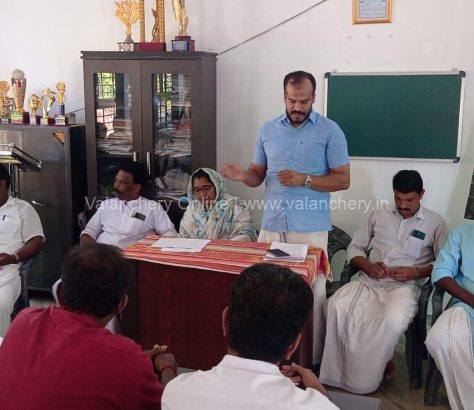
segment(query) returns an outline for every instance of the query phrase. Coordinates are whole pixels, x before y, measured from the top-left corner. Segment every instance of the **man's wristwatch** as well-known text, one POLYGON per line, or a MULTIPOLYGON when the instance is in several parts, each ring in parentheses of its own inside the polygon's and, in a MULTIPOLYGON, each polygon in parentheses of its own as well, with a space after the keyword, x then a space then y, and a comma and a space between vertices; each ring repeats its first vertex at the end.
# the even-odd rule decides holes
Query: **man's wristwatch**
POLYGON ((312 179, 311 175, 307 174, 304 182, 304 186, 307 188, 310 188, 312 184, 312 179))

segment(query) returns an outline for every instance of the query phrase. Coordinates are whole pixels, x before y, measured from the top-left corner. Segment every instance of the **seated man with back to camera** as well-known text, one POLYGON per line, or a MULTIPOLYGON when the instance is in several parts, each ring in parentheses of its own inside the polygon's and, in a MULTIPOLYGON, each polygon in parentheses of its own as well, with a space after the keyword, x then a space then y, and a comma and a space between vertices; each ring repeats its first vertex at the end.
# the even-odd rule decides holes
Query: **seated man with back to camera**
POLYGON ((188 186, 188 194, 189 204, 180 223, 179 236, 185 238, 208 239, 227 239, 241 241, 256 241, 257 237, 251 214, 242 200, 228 194, 222 176, 214 170, 207 168, 200 168, 191 175, 188 186))
POLYGON ((0 337, 4 336, 10 324, 10 316, 13 310, 15 302, 21 293, 21 280, 19 274, 19 263, 30 258, 38 253, 43 247, 45 239, 40 219, 35 209, 26 201, 10 196, 8 192, 10 185, 10 175, 4 165, 0 164, 0 337))
POLYGON ((59 305, 42 308, 33 307, 22 310, 13 323, 0 348, 0 409, 16 409, 42 410, 47 409, 86 409, 90 410, 129 409, 151 410, 159 409, 164 385, 176 375, 176 363, 173 355, 165 352, 167 346, 156 346, 150 351, 144 352, 141 347, 128 338, 110 333, 104 327, 111 317, 120 313, 128 303, 126 291, 130 277, 129 267, 117 247, 101 244, 73 248, 66 257, 61 270, 62 279, 59 305))
POLYGON ((442 313, 429 332, 426 341, 426 345, 430 354, 433 358, 443 377, 450 405, 453 410, 472 408, 474 401, 474 252, 474 224, 458 226, 451 230, 447 240, 440 252, 433 269, 432 282, 446 291, 453 299, 451 306, 442 313))
POLYGON ((119 166, 118 172, 115 178, 114 187, 116 197, 103 201, 97 211, 90 220, 81 234, 80 245, 97 242, 113 245, 124 248, 152 233, 165 236, 177 236, 176 231, 167 214, 158 202, 141 197, 140 193, 146 182, 146 175, 142 166, 134 161, 119 166))
POLYGON ((391 360, 396 343, 416 314, 420 289, 419 279, 430 276, 433 262, 448 233, 447 225, 440 215, 419 205, 424 194, 423 181, 419 173, 413 170, 401 170, 393 177, 394 207, 372 211, 368 221, 357 230, 347 250, 347 260, 362 272, 358 279, 343 286, 327 301, 326 337, 320 374, 320 378, 323 383, 359 394, 369 393, 377 389, 384 377, 393 376, 395 369, 391 360))
POLYGON ((298 347, 301 337, 301 330, 313 306, 313 295, 310 287, 301 276, 284 267, 270 264, 256 264, 246 269, 240 274, 232 287, 229 306, 222 312, 222 324, 224 336, 228 338, 228 353, 218 365, 211 370, 182 374, 168 384, 164 392, 162 408, 168 410, 192 410, 196 409, 217 410, 268 410, 278 409, 307 410, 338 409, 326 396, 326 391, 311 370, 301 367, 294 363, 282 366, 282 372, 279 367, 283 360, 289 360, 298 347), (306 390, 297 387, 295 383, 304 386, 306 390))

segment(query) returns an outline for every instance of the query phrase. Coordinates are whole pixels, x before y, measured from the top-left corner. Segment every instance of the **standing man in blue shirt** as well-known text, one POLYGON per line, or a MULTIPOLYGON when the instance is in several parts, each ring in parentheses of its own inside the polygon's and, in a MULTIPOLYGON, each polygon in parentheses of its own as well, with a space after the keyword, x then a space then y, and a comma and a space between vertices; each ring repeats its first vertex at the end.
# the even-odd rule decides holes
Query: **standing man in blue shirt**
MULTIPOLYGON (((316 82, 312 74, 302 71, 296 71, 286 75, 283 82, 286 113, 265 123, 260 130, 253 158, 247 170, 236 164, 224 163, 220 172, 226 177, 235 181, 241 181, 251 187, 257 187, 265 180, 265 206, 259 239, 262 243, 276 241, 292 243, 308 243, 326 250, 328 233, 331 228, 330 213, 330 192, 348 189, 350 182, 350 170, 346 139, 342 131, 336 123, 313 111, 312 106, 315 101, 316 82)), ((315 296, 315 321, 314 325, 315 343, 313 354, 314 363, 320 361, 322 344, 317 341, 323 335, 322 304, 325 299, 325 279, 317 280, 314 288, 315 296)))

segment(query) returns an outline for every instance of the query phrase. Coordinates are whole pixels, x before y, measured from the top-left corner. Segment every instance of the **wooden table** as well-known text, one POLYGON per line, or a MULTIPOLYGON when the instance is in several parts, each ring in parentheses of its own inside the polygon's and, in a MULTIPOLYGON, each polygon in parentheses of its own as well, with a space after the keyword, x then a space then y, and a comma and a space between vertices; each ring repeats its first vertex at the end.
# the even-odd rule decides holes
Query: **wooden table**
MULTIPOLYGON (((136 339, 145 348, 149 348, 155 344, 166 344, 175 355, 180 366, 193 369, 209 369, 221 360, 227 349, 227 342, 222 333, 221 316, 222 311, 228 304, 231 288, 239 273, 252 264, 261 262, 270 244, 263 243, 214 240, 200 253, 175 253, 165 252, 151 246, 159 237, 151 235, 124 250, 125 257, 133 260, 135 271, 136 300, 131 294, 131 311, 136 312, 137 331, 136 339)), ((325 253, 320 248, 310 248, 305 263, 276 263, 287 267, 304 276, 308 284, 312 284, 318 274, 328 273, 329 267, 325 253)), ((312 351, 312 320, 307 320, 301 345, 299 359, 302 365, 310 366, 312 351)))

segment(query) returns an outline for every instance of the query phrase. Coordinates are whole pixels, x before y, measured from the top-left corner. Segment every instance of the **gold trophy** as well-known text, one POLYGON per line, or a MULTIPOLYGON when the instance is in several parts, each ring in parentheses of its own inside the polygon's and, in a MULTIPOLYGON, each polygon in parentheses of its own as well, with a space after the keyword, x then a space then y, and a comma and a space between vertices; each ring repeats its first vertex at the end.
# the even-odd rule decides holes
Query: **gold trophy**
POLYGON ((179 25, 179 32, 177 36, 175 36, 175 40, 172 40, 172 51, 195 51, 195 41, 189 36, 187 32, 187 28, 189 21, 185 8, 185 0, 172 0, 173 9, 175 18, 179 25))
POLYGON ((52 106, 56 99, 55 99, 54 95, 57 94, 47 87, 43 92, 41 98, 43 112, 43 116, 41 119, 41 125, 53 125, 54 123, 54 119, 49 117, 49 113, 51 110, 52 106), (45 97, 47 97, 47 99, 45 102, 45 97))
POLYGON ((8 96, 8 92, 10 88, 10 84, 6 81, 0 81, 0 123, 2 124, 9 123, 10 105, 10 99, 8 96))
POLYGON ((23 70, 15 69, 12 74, 11 82, 13 94, 14 104, 14 110, 10 114, 10 119, 11 123, 16 124, 30 124, 29 112, 25 111, 23 107, 24 103, 27 82, 23 70))
POLYGON ((138 2, 134 0, 123 0, 120 2, 115 2, 117 9, 115 14, 126 27, 126 39, 122 42, 118 43, 120 51, 134 51, 135 45, 131 36, 131 29, 132 25, 136 23, 140 16, 140 7, 138 2))
POLYGON ((165 23, 164 0, 156 0, 156 10, 152 9, 153 17, 154 15, 155 20, 152 31, 152 42, 142 42, 138 43, 138 51, 156 51, 161 52, 166 51, 165 30, 165 23))
POLYGON ((30 108, 32 112, 32 116, 30 116, 30 124, 35 125, 39 125, 40 123, 41 116, 36 114, 38 109, 41 105, 42 100, 38 95, 34 94, 28 99, 28 103, 30 108))
POLYGON ((68 119, 65 114, 65 104, 64 106, 65 98, 66 86, 64 82, 59 82, 56 86, 58 99, 59 103, 59 113, 55 118, 55 125, 68 125, 68 119))
POLYGON ((144 0, 139 0, 139 15, 140 35, 140 43, 144 43, 146 41, 145 34, 145 23, 144 0))

